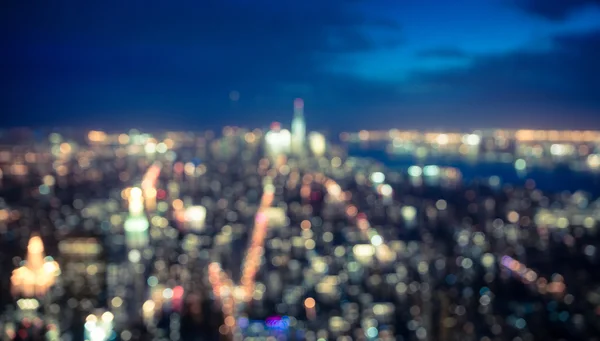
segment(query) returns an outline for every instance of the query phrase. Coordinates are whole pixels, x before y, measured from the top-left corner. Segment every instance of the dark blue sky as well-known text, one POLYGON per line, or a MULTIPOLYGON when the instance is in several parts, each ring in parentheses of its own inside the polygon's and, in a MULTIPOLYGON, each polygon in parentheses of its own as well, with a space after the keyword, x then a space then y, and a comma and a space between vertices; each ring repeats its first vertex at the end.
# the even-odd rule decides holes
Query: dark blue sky
POLYGON ((155 0, 53 1, 3 0, 0 5, 1 53, 0 57, 1 125, 70 126, 105 128, 153 127, 194 128, 232 124, 252 127, 263 126, 274 120, 289 121, 294 97, 304 97, 309 128, 333 130, 371 128, 434 128, 513 127, 600 128, 600 0, 325 0, 313 1, 249 0, 155 0), (230 99, 231 91, 240 93, 237 102, 230 99))

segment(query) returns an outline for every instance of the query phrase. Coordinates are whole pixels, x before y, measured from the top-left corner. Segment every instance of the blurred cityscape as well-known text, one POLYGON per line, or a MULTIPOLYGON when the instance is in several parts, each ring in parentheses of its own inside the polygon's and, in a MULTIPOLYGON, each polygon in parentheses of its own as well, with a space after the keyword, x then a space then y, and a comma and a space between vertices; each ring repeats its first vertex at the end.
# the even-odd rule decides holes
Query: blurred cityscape
POLYGON ((468 132, 364 131, 331 136, 306 130, 303 100, 295 100, 290 125, 274 123, 267 129, 224 128, 222 132, 154 132, 52 131, 47 134, 25 130, 3 132, 0 155, 0 340, 125 340, 394 340, 467 341, 600 340, 599 222, 600 131, 481 130, 468 132), (465 172, 461 164, 488 166, 489 175, 480 170, 465 172), (517 176, 513 182, 500 164, 507 165, 517 176))
POLYGON ((399 155, 411 155, 420 159, 425 159, 429 157, 462 157, 468 160, 488 162, 502 162, 515 163, 515 168, 520 171, 525 171, 528 165, 555 167, 557 163, 564 163, 576 170, 600 170, 600 152, 598 145, 600 138, 600 132, 596 131, 523 130, 480 130, 463 133, 404 131, 393 129, 388 131, 371 131, 363 130, 357 133, 345 132, 339 135, 341 141, 357 144, 386 144, 385 150, 390 154, 399 155))

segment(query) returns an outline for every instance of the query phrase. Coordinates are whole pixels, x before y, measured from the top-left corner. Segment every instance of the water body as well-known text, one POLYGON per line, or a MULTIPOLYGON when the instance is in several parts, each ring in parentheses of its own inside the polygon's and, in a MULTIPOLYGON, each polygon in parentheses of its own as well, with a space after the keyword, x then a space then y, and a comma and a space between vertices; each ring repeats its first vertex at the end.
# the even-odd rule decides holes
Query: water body
POLYGON ((531 179, 535 181, 536 187, 544 191, 555 192, 582 190, 589 193, 595 198, 600 197, 600 173, 573 170, 567 165, 557 165, 553 168, 539 167, 532 167, 523 172, 517 171, 512 163, 502 162, 478 161, 449 157, 429 157, 422 160, 409 155, 392 155, 379 148, 349 147, 349 156, 368 158, 381 163, 392 169, 399 170, 404 170, 413 165, 436 165, 442 167, 453 167, 462 171, 463 179, 467 182, 475 180, 487 179, 492 176, 498 176, 503 184, 509 184, 517 186, 524 185, 526 180, 531 179))

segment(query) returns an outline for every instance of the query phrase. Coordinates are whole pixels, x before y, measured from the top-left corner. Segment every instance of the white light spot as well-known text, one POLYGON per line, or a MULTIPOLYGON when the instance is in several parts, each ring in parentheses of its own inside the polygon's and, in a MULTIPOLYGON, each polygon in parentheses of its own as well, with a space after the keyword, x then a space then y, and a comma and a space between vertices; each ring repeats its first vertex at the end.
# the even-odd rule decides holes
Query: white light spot
POLYGON ((405 220, 410 221, 415 219, 417 213, 415 208, 411 206, 404 206, 406 207, 402 207, 401 212, 402 215, 405 220))
POLYGON ((428 165, 423 168, 423 174, 426 176, 432 177, 436 177, 439 176, 440 172, 440 170, 439 166, 435 165, 428 165))
POLYGON ((444 145, 448 144, 449 140, 449 139, 448 135, 444 134, 441 134, 437 136, 436 141, 439 145, 444 145))
POLYGON ((441 211, 441 210, 445 210, 447 207, 447 202, 445 200, 441 199, 436 202, 436 208, 441 211))
POLYGON ((173 296, 173 290, 169 288, 165 288, 167 289, 164 289, 163 293, 163 297, 166 299, 171 299, 173 296))
POLYGON ((385 184, 381 187, 380 191, 382 195, 387 197, 392 195, 393 191, 391 186, 387 184, 385 184))
POLYGON ((408 169, 408 174, 412 177, 417 177, 421 176, 423 172, 422 171, 421 167, 417 166, 410 166, 408 169))
POLYGON ((372 183, 378 184, 383 183, 385 180, 385 176, 383 173, 379 172, 376 172, 372 173, 370 178, 372 183))
POLYGON ((141 257, 141 255, 139 251, 137 250, 131 250, 128 255, 128 257, 129 261, 133 263, 137 263, 140 261, 141 257))
POLYGON ((478 135, 474 134, 470 134, 466 136, 465 140, 466 144, 473 146, 479 145, 481 140, 481 137, 478 135))

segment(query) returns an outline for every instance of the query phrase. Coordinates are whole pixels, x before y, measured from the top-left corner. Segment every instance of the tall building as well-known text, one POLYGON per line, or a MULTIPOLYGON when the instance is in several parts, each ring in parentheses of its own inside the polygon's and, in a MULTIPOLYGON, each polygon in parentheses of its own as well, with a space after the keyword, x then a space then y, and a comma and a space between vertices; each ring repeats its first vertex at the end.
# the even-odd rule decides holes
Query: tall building
POLYGON ((124 224, 127 246, 130 248, 143 248, 148 244, 149 238, 148 231, 149 227, 149 223, 144 211, 144 198, 142 189, 136 187, 131 189, 130 189, 128 198, 129 204, 129 215, 124 224))
POLYGON ((304 107, 304 103, 302 99, 298 98, 294 102, 294 116, 292 122, 292 152, 295 154, 300 154, 304 152, 305 139, 306 135, 306 128, 305 124, 303 111, 304 107))
POLYGON ((39 236, 35 235, 30 238, 28 245, 26 259, 24 265, 13 271, 11 279, 11 287, 13 295, 27 297, 40 297, 45 295, 48 290, 55 282, 56 276, 60 275, 60 269, 57 263, 50 257, 45 257, 43 241, 39 236))

